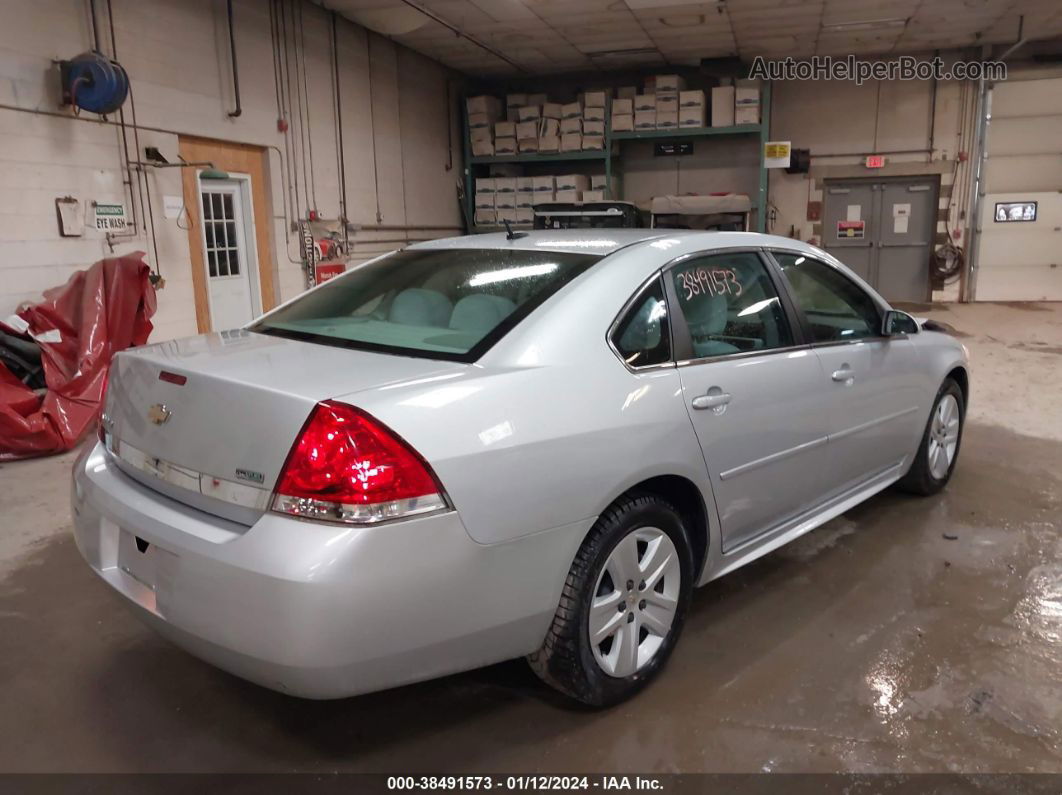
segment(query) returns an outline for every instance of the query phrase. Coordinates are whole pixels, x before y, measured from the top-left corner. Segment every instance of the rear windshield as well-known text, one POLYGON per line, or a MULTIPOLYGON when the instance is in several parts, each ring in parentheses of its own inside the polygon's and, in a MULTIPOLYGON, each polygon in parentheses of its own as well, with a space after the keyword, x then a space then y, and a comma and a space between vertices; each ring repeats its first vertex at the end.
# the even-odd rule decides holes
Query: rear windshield
POLYGON ((597 255, 532 251, 488 249, 404 250, 357 268, 265 317, 250 330, 319 343, 433 358, 472 362, 546 299, 601 258, 597 255))

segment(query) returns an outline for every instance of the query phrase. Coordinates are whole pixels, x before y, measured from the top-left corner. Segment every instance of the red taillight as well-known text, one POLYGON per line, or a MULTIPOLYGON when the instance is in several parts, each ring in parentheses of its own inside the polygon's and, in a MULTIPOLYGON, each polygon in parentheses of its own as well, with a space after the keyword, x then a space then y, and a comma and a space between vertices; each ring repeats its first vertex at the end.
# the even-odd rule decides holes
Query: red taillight
POLYGON ((346 404, 326 400, 316 406, 289 454, 278 481, 273 509, 286 513, 312 518, 359 523, 368 523, 424 513, 446 507, 441 488, 424 460, 402 440, 367 413, 346 404))

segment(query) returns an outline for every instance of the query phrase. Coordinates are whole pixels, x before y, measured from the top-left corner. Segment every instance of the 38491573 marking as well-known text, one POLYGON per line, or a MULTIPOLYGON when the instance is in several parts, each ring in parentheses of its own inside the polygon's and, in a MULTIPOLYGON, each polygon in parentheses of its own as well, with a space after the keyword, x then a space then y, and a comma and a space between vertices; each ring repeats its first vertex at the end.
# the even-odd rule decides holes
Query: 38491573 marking
POLYGON ((679 272, 676 277, 678 282, 686 292, 684 299, 688 301, 695 295, 730 295, 736 297, 742 295, 743 287, 734 269, 726 269, 698 267, 679 272))

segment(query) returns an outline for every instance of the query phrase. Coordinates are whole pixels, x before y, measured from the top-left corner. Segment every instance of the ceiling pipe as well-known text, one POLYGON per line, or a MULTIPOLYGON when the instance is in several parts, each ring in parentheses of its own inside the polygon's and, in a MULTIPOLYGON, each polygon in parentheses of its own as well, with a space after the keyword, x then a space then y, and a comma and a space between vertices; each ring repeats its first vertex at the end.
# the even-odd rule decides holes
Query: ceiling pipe
POLYGON ((421 13, 454 33, 459 37, 467 40, 471 43, 503 61, 519 71, 525 73, 529 70, 515 62, 497 50, 457 27, 435 13, 412 0, 400 0, 407 6, 421 13))
POLYGON ((228 27, 233 81, 235 104, 235 110, 228 113, 228 117, 235 118, 241 116, 242 112, 238 71, 237 53, 236 48, 234 31, 233 10, 233 0, 227 0, 227 11, 228 27))
POLYGON ((998 58, 999 61, 1004 61, 1027 43, 1028 39, 1024 35, 1023 31, 1024 27, 1024 15, 1019 16, 1019 21, 1017 41, 1013 44, 1002 54, 998 58))

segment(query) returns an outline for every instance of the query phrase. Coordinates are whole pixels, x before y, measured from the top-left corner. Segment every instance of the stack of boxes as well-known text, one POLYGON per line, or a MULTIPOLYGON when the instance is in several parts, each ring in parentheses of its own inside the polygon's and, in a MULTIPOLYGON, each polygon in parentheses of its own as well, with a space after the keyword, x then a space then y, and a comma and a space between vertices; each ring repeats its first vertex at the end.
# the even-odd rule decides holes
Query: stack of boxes
POLYGON ((496 176, 475 179, 474 221, 476 225, 499 225, 508 222, 515 226, 531 226, 533 222, 533 205, 550 202, 573 203, 604 200, 607 189, 605 175, 564 174, 560 175, 517 176, 496 176))
MULTIPOLYGON (((612 132, 671 130, 703 128, 709 124, 708 104, 709 98, 705 91, 686 88, 684 79, 677 75, 658 75, 647 79, 641 92, 631 86, 618 88, 612 104, 611 123, 612 132)), ((760 89, 754 81, 739 81, 738 85, 713 88, 710 93, 711 110, 710 121, 712 127, 759 123, 760 89)))
POLYGON ((604 149, 607 93, 603 91, 591 91, 583 94, 577 102, 566 104, 550 102, 545 94, 510 94, 506 96, 504 116, 500 99, 489 96, 470 97, 466 101, 472 152, 473 156, 502 156, 531 153, 549 153, 604 149))
POLYGON ((479 96, 466 99, 466 104, 468 119, 468 124, 472 153, 477 156, 487 156, 496 154, 492 133, 494 125, 501 117, 501 103, 496 97, 488 96, 479 96))

